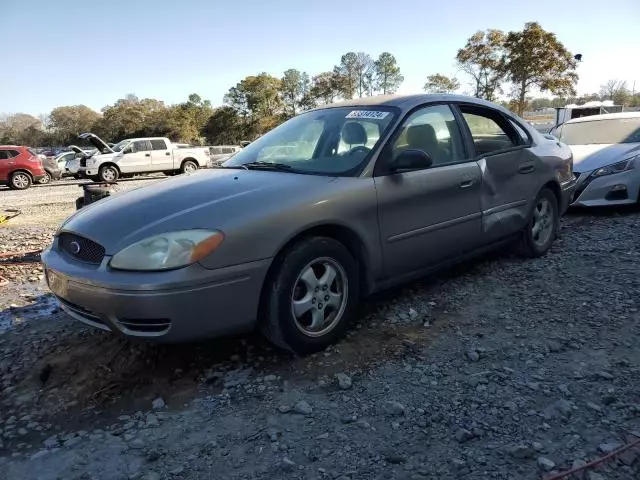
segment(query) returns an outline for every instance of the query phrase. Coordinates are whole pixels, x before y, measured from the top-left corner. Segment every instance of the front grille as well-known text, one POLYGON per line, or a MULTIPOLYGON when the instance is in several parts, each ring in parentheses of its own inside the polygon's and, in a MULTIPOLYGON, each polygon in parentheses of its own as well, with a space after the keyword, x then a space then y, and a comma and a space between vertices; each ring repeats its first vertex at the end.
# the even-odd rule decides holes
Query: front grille
POLYGON ((144 319, 122 318, 118 318, 117 323, 126 329, 134 332, 145 333, 161 333, 167 331, 171 325, 171 321, 168 319, 144 319))
POLYGON ((85 158, 81 158, 80 161, 80 167, 86 167, 87 161, 87 159, 85 158))
POLYGON ((65 307, 74 313, 89 321, 109 329, 109 326, 98 316, 89 310, 83 307, 79 306, 61 298, 56 296, 57 300, 65 307))
POLYGON ((61 250, 70 255, 74 258, 87 263, 99 265, 102 261, 106 253, 104 247, 103 247, 97 243, 83 237, 70 233, 65 232, 60 234, 58 240, 61 250))

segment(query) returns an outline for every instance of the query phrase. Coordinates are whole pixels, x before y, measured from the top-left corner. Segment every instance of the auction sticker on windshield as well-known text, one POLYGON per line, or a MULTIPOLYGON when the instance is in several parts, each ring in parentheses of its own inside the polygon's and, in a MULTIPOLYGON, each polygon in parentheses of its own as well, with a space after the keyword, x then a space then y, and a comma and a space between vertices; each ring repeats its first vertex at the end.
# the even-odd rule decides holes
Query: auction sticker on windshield
POLYGON ((384 118, 389 115, 389 112, 381 111, 373 111, 367 110, 361 111, 355 110, 357 111, 352 111, 348 114, 347 114, 345 118, 371 119, 378 119, 380 120, 384 118))

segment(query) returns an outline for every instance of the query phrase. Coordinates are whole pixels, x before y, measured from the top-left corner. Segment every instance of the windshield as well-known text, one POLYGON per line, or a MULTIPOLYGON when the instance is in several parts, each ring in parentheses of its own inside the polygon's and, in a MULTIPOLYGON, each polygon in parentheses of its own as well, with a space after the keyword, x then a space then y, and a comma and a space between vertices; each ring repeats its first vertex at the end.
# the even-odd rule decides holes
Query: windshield
POLYGON ((365 109, 358 107, 348 107, 330 108, 308 112, 293 118, 266 134, 237 153, 222 165, 226 168, 237 167, 257 162, 266 167, 272 165, 287 168, 296 173, 345 176, 356 175, 368 160, 370 153, 391 126, 398 115, 398 109, 378 106, 365 109))
POLYGON ((605 144, 634 143, 640 143, 640 117, 635 118, 626 118, 599 120, 594 120, 582 122, 565 124, 561 127, 559 139, 568 145, 605 144))
POLYGON ((114 145, 116 146, 111 147, 114 152, 119 152, 123 150, 130 142, 130 140, 124 140, 114 145))

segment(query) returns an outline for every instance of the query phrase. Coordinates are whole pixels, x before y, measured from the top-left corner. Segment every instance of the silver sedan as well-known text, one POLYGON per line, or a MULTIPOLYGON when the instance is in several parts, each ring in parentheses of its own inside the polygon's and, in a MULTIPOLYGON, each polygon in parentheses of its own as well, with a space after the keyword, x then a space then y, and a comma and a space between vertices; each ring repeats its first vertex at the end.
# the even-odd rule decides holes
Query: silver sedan
POLYGON ((586 207, 631 204, 640 201, 640 112, 625 112, 620 113, 590 116, 574 119, 557 128, 556 135, 571 148, 574 158, 574 174, 578 180, 572 205, 586 207))
POLYGON ((290 120, 244 148, 219 169, 171 179, 101 200, 78 211, 61 225, 50 248, 43 253, 47 282, 67 314, 94 327, 128 336, 167 342, 191 341, 257 327, 276 345, 301 353, 323 349, 344 332, 361 298, 381 289, 404 282, 495 247, 515 243, 524 255, 533 257, 545 254, 555 239, 559 217, 566 209, 574 189, 571 152, 564 144, 544 137, 516 115, 494 104, 463 96, 417 95, 359 99, 306 112, 290 120))

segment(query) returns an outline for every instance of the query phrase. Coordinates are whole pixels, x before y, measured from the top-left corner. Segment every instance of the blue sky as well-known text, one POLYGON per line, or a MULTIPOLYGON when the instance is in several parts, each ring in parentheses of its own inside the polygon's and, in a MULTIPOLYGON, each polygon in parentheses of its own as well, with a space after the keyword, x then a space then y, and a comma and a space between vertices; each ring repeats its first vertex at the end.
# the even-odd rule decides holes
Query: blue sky
POLYGON ((578 88, 580 93, 597 91, 602 83, 611 78, 623 79, 640 91, 640 64, 638 60, 640 0, 575 1, 541 0, 530 2, 487 0, 430 1, 424 0, 323 0, 318 2, 301 0, 180 0, 116 0, 104 1, 56 0, 1 0, 0 17, 3 21, 2 62, 5 67, 15 65, 10 74, 0 75, 0 112, 25 112, 37 115, 60 105, 84 104, 97 110, 129 93, 173 103, 184 101, 189 93, 197 93, 219 105, 225 92, 245 76, 265 71, 278 77, 289 67, 315 74, 332 68, 346 51, 364 51, 375 57, 384 50, 395 54, 405 78, 401 93, 420 91, 427 75, 434 73, 455 74, 454 56, 473 32, 490 28, 509 30, 519 29, 528 21, 539 21, 545 29, 555 32, 569 50, 584 55, 578 88))

